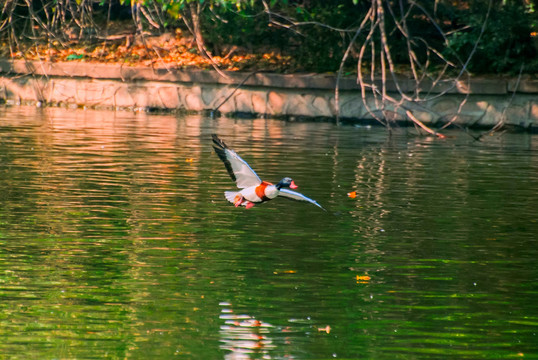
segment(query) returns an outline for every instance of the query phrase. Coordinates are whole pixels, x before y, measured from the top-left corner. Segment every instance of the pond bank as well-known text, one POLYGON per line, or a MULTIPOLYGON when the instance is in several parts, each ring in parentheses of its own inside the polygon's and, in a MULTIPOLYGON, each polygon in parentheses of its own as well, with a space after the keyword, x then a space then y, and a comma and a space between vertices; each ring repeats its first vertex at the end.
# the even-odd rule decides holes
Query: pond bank
MULTIPOLYGON (((60 62, 56 63, 18 60, 14 61, 0 60, 0 101, 10 104, 29 103, 54 105, 59 106, 154 111, 218 111, 223 114, 235 114, 287 118, 321 118, 334 119, 337 115, 335 96, 336 77, 332 75, 316 74, 288 74, 227 72, 227 79, 212 71, 194 70, 163 69, 78 62, 60 62)), ((457 113, 462 101, 467 99, 460 111, 456 123, 468 127, 492 127, 502 120, 506 126, 530 130, 538 130, 538 79, 500 77, 496 78, 477 78, 468 83, 461 81, 454 86, 447 83, 430 84, 420 83, 421 93, 429 97, 420 103, 406 103, 418 119, 431 126, 441 127, 457 113)), ((339 115, 341 119, 357 121, 375 121, 364 105, 355 77, 341 79, 339 85, 339 115)), ((398 79, 398 86, 404 91, 413 91, 415 83, 406 79, 398 79)), ((392 113, 395 121, 405 123, 405 110, 392 108, 392 113)), ((371 109, 375 109, 375 99, 366 95, 366 102, 371 109)), ((396 90, 396 83, 392 80, 388 83, 389 89, 396 90)))

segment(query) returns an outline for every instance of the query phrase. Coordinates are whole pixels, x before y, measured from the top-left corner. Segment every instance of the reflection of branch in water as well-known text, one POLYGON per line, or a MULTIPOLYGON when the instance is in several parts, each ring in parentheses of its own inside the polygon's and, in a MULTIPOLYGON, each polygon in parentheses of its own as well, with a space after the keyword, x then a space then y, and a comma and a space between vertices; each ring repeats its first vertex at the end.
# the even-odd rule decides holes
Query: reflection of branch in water
MULTIPOLYGON (((388 187, 387 180, 388 182, 387 173, 388 169, 387 162, 387 153, 383 147, 376 151, 372 151, 357 159, 356 165, 354 168, 355 183, 353 188, 359 188, 360 184, 364 184, 364 187, 360 190, 359 203, 361 207, 370 209, 370 213, 363 213, 359 211, 353 213, 354 217, 362 218, 365 216, 367 226, 361 226, 360 231, 369 236, 373 236, 384 228, 386 219, 390 212, 386 205, 386 196, 385 192, 388 187)), ((368 248, 369 253, 377 253, 378 251, 373 243, 368 248)), ((391 141, 390 137, 387 141, 391 141)))
POLYGON ((234 314, 232 309, 228 308, 231 304, 224 302, 219 305, 223 306, 219 319, 224 320, 224 324, 220 326, 221 349, 231 352, 225 356, 225 359, 248 359, 262 357, 262 358, 269 357, 269 351, 276 347, 269 337, 270 329, 274 326, 256 319, 250 315, 242 314, 234 314))

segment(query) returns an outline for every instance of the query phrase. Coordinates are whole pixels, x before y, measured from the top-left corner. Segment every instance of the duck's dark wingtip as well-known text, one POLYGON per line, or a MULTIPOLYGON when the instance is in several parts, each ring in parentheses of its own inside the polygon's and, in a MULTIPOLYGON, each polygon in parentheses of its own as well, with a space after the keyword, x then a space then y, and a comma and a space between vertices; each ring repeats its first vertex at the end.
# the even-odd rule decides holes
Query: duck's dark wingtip
POLYGON ((220 148, 225 149, 227 148, 227 146, 224 142, 224 141, 219 138, 218 135, 213 133, 214 134, 211 134, 213 142, 216 145, 220 148))
POLYGON ((213 147, 215 151, 215 152, 222 161, 224 164, 229 174, 233 181, 237 181, 237 178, 233 170, 232 164, 230 162, 226 153, 226 152, 228 148, 226 144, 215 134, 212 134, 213 143, 213 147))
POLYGON ((216 151, 220 157, 224 160, 225 156, 224 151, 228 148, 224 141, 219 138, 218 135, 214 134, 212 134, 212 136, 213 146, 216 151))

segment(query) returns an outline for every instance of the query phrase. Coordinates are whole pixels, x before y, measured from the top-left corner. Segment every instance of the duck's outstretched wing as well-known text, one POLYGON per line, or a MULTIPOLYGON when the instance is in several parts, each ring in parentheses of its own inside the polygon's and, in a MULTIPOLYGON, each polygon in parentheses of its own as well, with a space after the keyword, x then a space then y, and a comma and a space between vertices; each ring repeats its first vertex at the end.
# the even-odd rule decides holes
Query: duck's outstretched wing
POLYGON ((309 198, 306 196, 300 193, 284 188, 283 187, 280 191, 279 195, 285 197, 289 199, 300 201, 305 201, 313 204, 317 206, 323 210, 326 211, 321 205, 314 200, 309 198))
POLYGON ((234 151, 227 147, 227 146, 216 134, 212 134, 213 144, 215 151, 224 164, 233 181, 235 181, 238 188, 246 188, 252 186, 261 184, 261 180, 251 167, 234 151))

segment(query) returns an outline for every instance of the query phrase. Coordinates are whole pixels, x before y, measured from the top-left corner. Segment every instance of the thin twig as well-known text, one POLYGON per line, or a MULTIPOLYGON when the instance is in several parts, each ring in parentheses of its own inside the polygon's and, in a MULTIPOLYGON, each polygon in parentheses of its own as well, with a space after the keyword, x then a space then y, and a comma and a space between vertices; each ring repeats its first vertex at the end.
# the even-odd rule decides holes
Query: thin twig
POLYGON ((211 115, 213 116, 219 109, 222 105, 228 101, 243 84, 253 75, 259 72, 260 71, 255 71, 248 74, 233 90, 216 108, 211 111, 211 115))
POLYGON ((519 74, 511 97, 508 103, 504 108, 502 112, 499 120, 490 130, 483 133, 479 135, 474 139, 479 140, 484 136, 492 134, 504 128, 506 121, 506 113, 508 109, 512 104, 518 90, 523 71, 524 65, 522 64, 520 68, 519 74))
POLYGON ((435 131, 428 127, 415 117, 413 113, 409 110, 406 110, 406 115, 417 125, 428 133, 429 133, 438 137, 442 139, 446 138, 446 136, 442 134, 435 131))
POLYGON ((344 65, 359 35, 368 21, 370 13, 373 9, 370 9, 362 21, 359 27, 350 41, 340 63, 339 69, 337 75, 335 87, 335 102, 336 124, 340 126, 340 117, 339 94, 339 87, 344 65))

